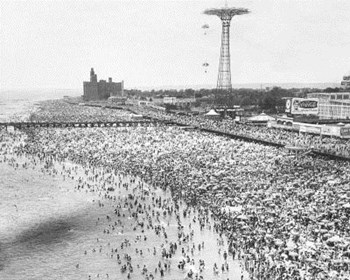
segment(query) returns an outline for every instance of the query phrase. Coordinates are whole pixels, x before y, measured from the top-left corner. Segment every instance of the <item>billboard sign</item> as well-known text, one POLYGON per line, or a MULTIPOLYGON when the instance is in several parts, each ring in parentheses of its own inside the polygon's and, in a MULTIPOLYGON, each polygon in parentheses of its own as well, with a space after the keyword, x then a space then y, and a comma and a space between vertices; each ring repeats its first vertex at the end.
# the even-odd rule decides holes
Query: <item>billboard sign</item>
POLYGON ((318 115, 318 99, 314 98, 291 98, 293 99, 288 99, 286 102, 286 112, 291 114, 298 115, 296 114, 303 115, 318 115))
POLYGON ((286 101, 286 105, 285 112, 287 113, 291 113, 291 109, 292 99, 287 99, 286 101))
POLYGON ((346 138, 350 137, 350 127, 343 127, 340 129, 340 133, 341 137, 346 138))
POLYGON ((313 126, 300 126, 299 132, 314 134, 321 134, 321 127, 313 126))
POLYGON ((340 137, 340 127, 338 126, 332 126, 324 125, 321 130, 322 135, 324 135, 340 137))

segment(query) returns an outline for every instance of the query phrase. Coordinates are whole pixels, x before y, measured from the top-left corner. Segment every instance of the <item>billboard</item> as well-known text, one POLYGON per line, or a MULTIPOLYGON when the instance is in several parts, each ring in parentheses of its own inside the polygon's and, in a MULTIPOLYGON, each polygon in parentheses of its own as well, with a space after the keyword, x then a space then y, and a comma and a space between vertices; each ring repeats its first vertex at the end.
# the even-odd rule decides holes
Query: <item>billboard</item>
POLYGON ((340 134, 340 127, 338 126, 329 126, 325 125, 327 126, 323 126, 321 130, 322 135, 333 136, 338 136, 339 138, 340 134))
POLYGON ((298 115, 296 114, 303 115, 318 115, 318 99, 314 98, 290 98, 292 99, 287 99, 286 104, 286 112, 291 114, 298 115))
POLYGON ((303 126, 305 125, 301 126, 300 127, 299 132, 314 134, 321 134, 321 127, 317 126, 311 126, 313 125, 307 126, 303 126))
POLYGON ((343 138, 350 138, 350 127, 342 127, 340 130, 340 136, 343 138))

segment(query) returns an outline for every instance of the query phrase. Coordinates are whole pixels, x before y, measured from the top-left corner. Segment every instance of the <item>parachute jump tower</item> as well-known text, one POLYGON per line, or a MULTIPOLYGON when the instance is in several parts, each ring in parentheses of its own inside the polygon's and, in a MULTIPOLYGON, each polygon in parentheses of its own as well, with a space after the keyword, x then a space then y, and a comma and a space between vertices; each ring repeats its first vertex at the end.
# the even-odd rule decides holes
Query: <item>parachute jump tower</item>
POLYGON ((217 89, 230 91, 232 88, 231 80, 230 59, 230 46, 229 37, 230 25, 232 17, 237 15, 241 15, 249 13, 249 9, 239 8, 228 8, 227 5, 223 8, 218 8, 208 9, 204 11, 204 14, 209 15, 216 15, 221 19, 222 23, 221 48, 220 53, 219 68, 218 72, 217 89))

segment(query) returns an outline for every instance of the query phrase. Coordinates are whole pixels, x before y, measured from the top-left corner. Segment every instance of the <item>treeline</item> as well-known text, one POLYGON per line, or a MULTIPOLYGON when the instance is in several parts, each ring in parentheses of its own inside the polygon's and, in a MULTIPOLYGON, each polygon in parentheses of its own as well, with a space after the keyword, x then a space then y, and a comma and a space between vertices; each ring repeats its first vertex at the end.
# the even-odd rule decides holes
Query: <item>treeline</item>
POLYGON ((202 89, 196 90, 192 89, 178 90, 153 90, 149 91, 133 90, 124 90, 128 97, 144 100, 151 100, 155 98, 162 98, 166 96, 171 96, 179 98, 197 98, 196 106, 208 105, 233 107, 238 105, 248 110, 259 110, 271 113, 276 113, 283 112, 285 108, 285 98, 290 97, 307 97, 307 93, 316 92, 339 92, 343 90, 340 88, 328 88, 324 90, 316 89, 300 89, 294 88, 290 89, 286 89, 278 87, 275 87, 262 90, 260 89, 234 89, 230 92, 213 89, 202 89))

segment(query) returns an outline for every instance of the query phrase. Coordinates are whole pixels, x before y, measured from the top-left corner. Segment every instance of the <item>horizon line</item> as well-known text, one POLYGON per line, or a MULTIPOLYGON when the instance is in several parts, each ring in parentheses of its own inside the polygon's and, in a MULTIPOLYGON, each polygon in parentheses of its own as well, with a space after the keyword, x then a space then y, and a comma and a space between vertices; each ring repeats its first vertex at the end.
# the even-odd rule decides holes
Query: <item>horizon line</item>
MULTIPOLYGON (((216 88, 215 84, 197 84, 193 85, 167 85, 151 86, 145 85, 131 86, 124 89, 128 90, 145 88, 150 89, 154 88, 159 90, 163 88, 168 90, 169 89, 177 89, 181 88, 186 89, 196 88, 200 87, 204 89, 211 89, 216 88)), ((341 88, 340 82, 319 82, 314 82, 252 82, 232 83, 232 89, 236 85, 274 85, 278 86, 279 85, 309 85, 320 84, 327 85, 325 84, 332 85, 339 85, 341 88)), ((0 88, 0 92, 11 91, 19 91, 48 90, 52 90, 59 91, 68 90, 72 91, 73 90, 82 91, 82 88, 68 88, 52 87, 29 87, 25 88, 19 87, 17 88, 0 88)))

